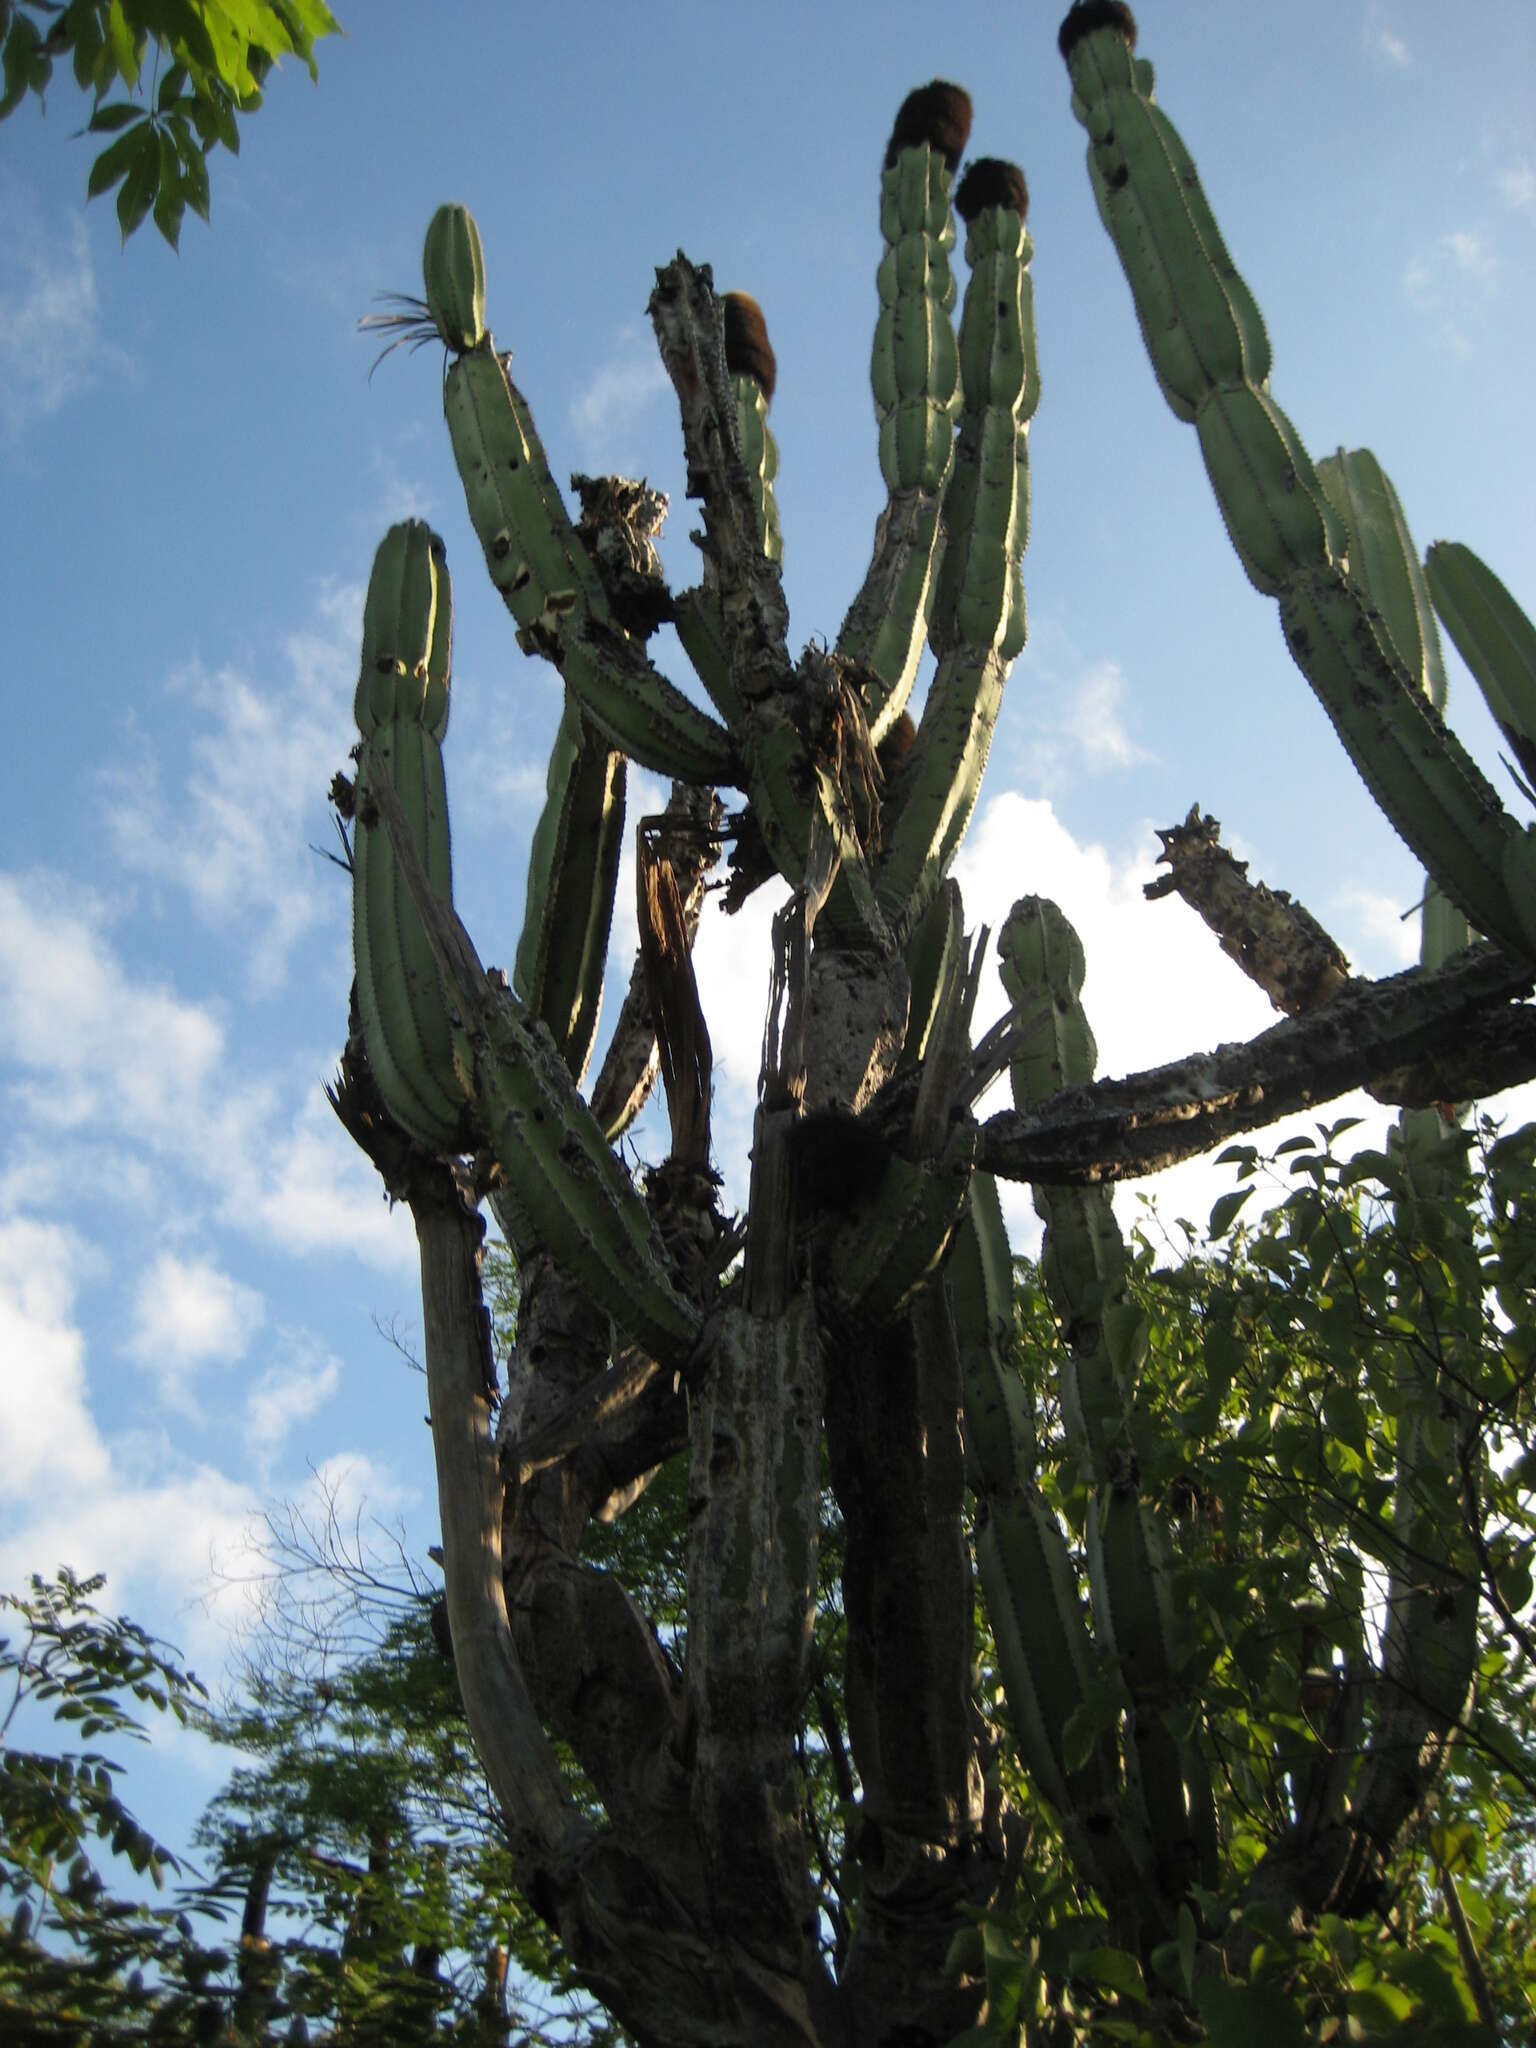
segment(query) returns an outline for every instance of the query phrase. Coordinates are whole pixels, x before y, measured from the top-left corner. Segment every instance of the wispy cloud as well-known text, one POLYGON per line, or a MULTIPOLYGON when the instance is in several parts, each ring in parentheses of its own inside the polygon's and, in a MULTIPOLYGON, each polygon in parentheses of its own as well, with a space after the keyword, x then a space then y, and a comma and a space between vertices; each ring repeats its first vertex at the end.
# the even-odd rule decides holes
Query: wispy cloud
POLYGON ((1411 305, 1432 323, 1438 340, 1458 354, 1468 353, 1473 343, 1463 319, 1470 308, 1485 301, 1497 286, 1499 258, 1491 237, 1480 229, 1468 228, 1446 232, 1411 257, 1403 272, 1403 289, 1411 305))
POLYGON ((206 1260, 185 1260, 168 1251, 159 1255, 142 1275, 135 1296, 132 1325, 125 1345, 129 1353, 154 1378, 167 1405, 187 1407, 191 1380, 198 1370, 213 1363, 232 1364, 245 1355, 252 1337, 266 1317, 262 1296, 206 1260))
POLYGON ((324 793, 351 744, 350 706, 361 593, 337 584, 322 594, 313 624, 285 641, 281 669, 256 681, 228 666, 211 674, 196 664, 173 677, 167 688, 181 717, 196 726, 186 776, 168 791, 152 753, 140 750, 131 769, 109 775, 106 822, 120 860, 132 871, 177 889, 206 926, 252 934, 245 965, 252 988, 268 995, 282 985, 293 947, 344 900, 340 891, 328 888, 329 870, 309 848, 324 826, 324 793))
POLYGON ((1536 220, 1536 166, 1527 158, 1522 158, 1518 163, 1508 166, 1497 174, 1496 183, 1505 203, 1512 209, 1536 220))
POLYGON ((1404 69, 1411 63, 1411 54, 1407 44, 1394 25, 1388 10, 1379 0, 1368 0, 1362 23, 1362 44, 1368 55, 1378 64, 1391 69, 1404 69))
POLYGON ((98 375, 105 358, 97 331, 98 295, 87 227, 79 217, 46 223, 40 218, 35 197, 17 178, 0 176, 0 214, 6 221, 6 234, 0 238, 0 417, 12 435, 56 411, 98 375))
POLYGON ((246 1398, 245 1413, 247 1438, 264 1461, 298 1424, 312 1415, 333 1395, 340 1381, 340 1363, 333 1355, 322 1359, 305 1356, 266 1369, 246 1398))
POLYGON ((1059 790, 1083 778, 1115 773, 1149 760, 1152 756, 1135 736, 1130 715, 1128 678, 1118 662, 1110 657, 1085 663, 1079 649, 1059 630, 1046 623, 1037 633, 1033 669, 1036 686, 1029 690, 1025 709, 1026 733, 1019 750, 1017 772, 1035 788, 1059 790))
POLYGON ((81 1161, 99 1167, 119 1150, 129 1155, 134 1177, 128 1190, 140 1207, 192 1208, 211 1193, 219 1221, 305 1257, 348 1252, 383 1270, 409 1261, 410 1223, 386 1208, 377 1179, 330 1113, 316 1075, 305 1077, 295 1105, 292 1078, 251 1068, 231 1056, 223 1017, 124 966, 110 934, 104 906, 87 891, 52 874, 0 874, 0 1056, 10 1069, 10 1152, 19 1163, 0 1180, 0 1196, 41 1199, 45 1187, 64 1200, 71 1186, 115 1186, 81 1161), (53 1167, 30 1189, 24 1163, 52 1155, 53 1167))
POLYGON ((585 460, 606 470, 624 462, 623 443, 644 411, 670 388, 649 329, 636 321, 621 328, 609 353, 582 392, 571 402, 571 422, 580 438, 585 460))

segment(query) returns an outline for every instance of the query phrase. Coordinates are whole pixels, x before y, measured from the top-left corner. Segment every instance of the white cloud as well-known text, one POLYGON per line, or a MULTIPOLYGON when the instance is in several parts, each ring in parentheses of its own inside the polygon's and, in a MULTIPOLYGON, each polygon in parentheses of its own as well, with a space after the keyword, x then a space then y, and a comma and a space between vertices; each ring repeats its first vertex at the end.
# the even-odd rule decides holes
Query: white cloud
POLYGON ((140 1279, 135 1298, 133 1325, 126 1342, 127 1351, 157 1380, 163 1399, 178 1405, 185 1402, 188 1380, 199 1368, 217 1362, 231 1364, 243 1357, 266 1314, 261 1295, 206 1260, 188 1261, 168 1252, 160 1254, 140 1279))
POLYGON ((83 1495, 100 1484, 108 1470, 108 1454, 88 1411, 83 1337, 73 1321, 76 1282, 88 1255, 74 1234, 60 1225, 27 1218, 14 1218, 0 1224, 0 1465, 7 1475, 6 1490, 12 1504, 52 1496, 62 1487, 72 1495, 83 1495))
POLYGON ((106 820, 118 855, 129 869, 182 891, 203 924, 250 935, 245 966, 253 989, 270 994, 282 984, 292 948, 320 922, 344 916, 346 898, 335 872, 310 849, 330 836, 324 796, 352 741, 350 702, 355 679, 360 592, 349 586, 332 586, 319 599, 317 623, 284 643, 285 666, 255 682, 231 667, 212 674, 195 665, 172 679, 168 687, 179 717, 198 721, 184 784, 167 795, 154 756, 144 747, 132 767, 109 776, 106 820))
POLYGON ((1348 949, 1357 960, 1357 970, 1393 974, 1417 963, 1420 949, 1420 918, 1417 914, 1403 915, 1415 907, 1360 884, 1349 884, 1337 890, 1332 900, 1338 911, 1334 936, 1344 943, 1339 933, 1347 931, 1354 942, 1348 949))
POLYGON ((1408 46, 1389 18, 1386 8, 1377 0, 1368 0, 1362 26, 1362 44, 1369 55, 1378 63, 1396 69, 1406 68, 1412 62, 1408 46))
POLYGON ((1512 165, 1498 174, 1497 183, 1505 202, 1514 210, 1536 218, 1536 166, 1528 159, 1522 159, 1518 164, 1512 165))
POLYGON ((34 197, 16 178, 0 177, 0 213, 8 225, 0 243, 0 412, 10 433, 19 432, 37 418, 53 414, 98 374, 106 354, 96 332, 98 297, 86 224, 76 216, 45 229, 34 197))
POLYGON ((260 1456, 267 1457, 297 1424, 316 1412, 334 1393, 340 1381, 340 1362, 333 1355, 324 1359, 302 1358, 267 1370, 249 1393, 245 1405, 247 1436, 260 1456))
POLYGON ((209 1561, 215 1546, 237 1541, 256 1505, 247 1492, 207 1466, 165 1474, 163 1446, 146 1447, 143 1470, 134 1469, 134 1447, 108 1447, 91 1411, 84 1336, 75 1319, 76 1284, 94 1260, 69 1229, 28 1218, 13 1218, 0 1224, 0 1459, 7 1476, 0 1522, 0 1587, 22 1587, 34 1571, 48 1578, 63 1564, 84 1575, 108 1571, 110 1607, 142 1614, 152 1602, 184 1615, 199 1607, 203 1620, 194 1624, 201 1655, 223 1655, 208 1596, 209 1561))
POLYGON ((1470 307, 1495 292, 1500 263, 1492 239, 1480 229, 1459 229, 1440 235, 1428 248, 1420 250, 1408 261, 1403 274, 1403 290, 1413 308, 1434 323, 1436 340, 1460 356, 1471 352, 1474 340, 1463 320, 1470 307))
POLYGON ((608 355, 582 392, 572 402, 569 416, 582 444, 583 459, 607 472, 623 465, 623 443, 640 415, 671 387, 649 328, 635 321, 621 328, 608 355))
POLYGON ((158 1134, 180 1125, 215 1073, 224 1051, 224 1028, 209 1009, 184 1001, 160 983, 130 980, 104 937, 102 905, 88 892, 44 870, 22 876, 0 873, 0 1049, 39 1079, 28 1091, 28 1107, 37 1122, 66 1128, 101 1118, 108 1108, 118 1129, 134 1136, 158 1134))

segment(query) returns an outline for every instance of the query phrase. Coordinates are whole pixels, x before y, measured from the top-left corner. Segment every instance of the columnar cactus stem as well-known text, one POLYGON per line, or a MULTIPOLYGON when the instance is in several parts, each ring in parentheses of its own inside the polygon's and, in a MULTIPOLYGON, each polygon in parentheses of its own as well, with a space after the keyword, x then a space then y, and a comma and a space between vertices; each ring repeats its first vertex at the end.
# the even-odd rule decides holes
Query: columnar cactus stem
POLYGON ((531 1013, 548 1023, 556 1044, 578 1085, 586 1072, 598 1026, 615 890, 623 851, 626 758, 595 729, 569 694, 549 762, 545 803, 530 850, 524 930, 517 951, 512 985, 531 1013))
POLYGON ((876 881, 880 907, 903 937, 916 925, 956 855, 977 799, 1007 675, 1024 639, 1024 609, 1018 562, 1027 537, 1027 426, 1038 397, 1031 293, 1026 270, 1033 248, 1023 222, 1028 193, 1018 168, 982 158, 969 168, 955 199, 968 225, 966 256, 973 269, 963 308, 959 353, 968 377, 946 509, 946 550, 929 634, 939 660, 914 745, 901 766, 887 807, 892 816, 876 881))
POLYGON ((444 1012, 430 942, 411 902, 392 843, 378 816, 378 785, 386 780, 395 794, 429 890, 445 903, 452 899, 449 823, 440 743, 448 722, 452 601, 443 543, 423 522, 392 526, 376 554, 365 607, 362 659, 353 709, 369 755, 353 796, 354 945, 358 1010, 367 1056, 392 1114, 413 1137, 433 1150, 452 1152, 465 1147, 467 1091, 454 1067, 451 1028, 444 1012))
POLYGON ((961 88, 936 80, 908 96, 892 130, 882 178, 881 227, 886 246, 877 277, 881 306, 874 340, 872 378, 880 437, 880 462, 890 496, 878 522, 871 566, 841 630, 836 651, 862 669, 871 736, 878 743, 902 713, 919 665, 940 545, 940 512, 953 461, 953 426, 960 407, 959 360, 950 318, 957 292, 948 257, 956 237, 949 199, 950 182, 970 135, 971 101, 961 88))
MULTIPOLYGON (((1069 1351, 1062 1372, 1062 1410, 1070 1448, 1088 1476, 1087 1555, 1093 1610, 1101 1639, 1115 1657, 1131 1702, 1126 1781, 1144 1809, 1166 1915, 1192 1880, 1208 1885, 1215 1881, 1216 1817, 1208 1770, 1196 1739, 1175 1740, 1165 1720, 1177 1703, 1183 1631, 1171 1587, 1172 1562, 1165 1527, 1139 1492, 1140 1459, 1132 1428, 1134 1375, 1146 1340, 1145 1326, 1125 1291, 1126 1255, 1107 1188, 1034 1188, 1031 1194, 1046 1226, 1040 1270, 1069 1351)), ((1050 1003, 1033 1038, 1012 1062, 1015 1105, 1021 1111, 1093 1076, 1097 1049, 1080 1000, 1085 961, 1077 934, 1053 903, 1026 897, 1015 905, 999 936, 1000 971, 1017 1013, 1034 1010, 1046 996, 1050 1003)))
POLYGON ((428 310, 453 353, 444 382, 444 410, 470 513, 493 581, 532 648, 552 656, 593 722, 632 758, 658 772, 704 783, 730 782, 736 774, 729 736, 654 669, 622 629, 614 624, 596 567, 577 538, 528 408, 484 324, 466 346, 478 323, 461 318, 465 301, 483 303, 484 267, 475 226, 462 209, 441 209, 429 230, 423 259, 428 310), (452 233, 439 226, 445 211, 451 217, 452 233))
POLYGON ((1089 169, 1100 213, 1121 258, 1159 384, 1176 415, 1195 424, 1210 479, 1237 554, 1255 587, 1277 598, 1288 647, 1322 703, 1371 792, 1403 838, 1479 928, 1522 954, 1536 951, 1524 910, 1536 884, 1536 852, 1505 814, 1493 789, 1405 671, 1390 635, 1349 575, 1349 527, 1326 493, 1294 427, 1268 392, 1269 350, 1257 309, 1225 250, 1180 136, 1152 97, 1152 66, 1134 57, 1135 21, 1122 0, 1079 0, 1062 24, 1059 43, 1071 75, 1074 113, 1090 135, 1089 169))

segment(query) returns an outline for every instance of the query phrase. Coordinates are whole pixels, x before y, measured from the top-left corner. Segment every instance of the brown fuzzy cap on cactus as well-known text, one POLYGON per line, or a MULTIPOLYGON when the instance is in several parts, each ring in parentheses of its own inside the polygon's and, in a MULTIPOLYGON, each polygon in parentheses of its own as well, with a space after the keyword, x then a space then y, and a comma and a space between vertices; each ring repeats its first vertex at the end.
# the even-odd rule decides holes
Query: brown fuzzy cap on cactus
POLYGON ((905 149, 925 144, 940 151, 952 173, 968 142, 972 118, 972 102, 965 89, 953 83, 937 79, 909 93, 898 112, 883 162, 888 170, 905 149))
POLYGON ((746 293, 730 292, 722 300, 724 328, 724 349, 726 368, 733 374, 746 374, 754 378, 769 401, 773 398, 776 379, 776 359, 769 341, 764 316, 758 302, 746 293))
POLYGON ((954 195, 955 212, 968 224, 987 207, 1002 206, 1025 218, 1028 210, 1028 190, 1024 174, 1018 166, 1005 160, 990 158, 972 160, 954 195))
POLYGON ((438 208, 429 224, 423 250, 423 275, 428 312, 446 346, 460 354, 476 347, 485 336, 485 277, 483 253, 476 223, 465 206, 449 203, 438 208))
POLYGON ((1063 21, 1058 33, 1058 48, 1064 60, 1070 59, 1071 52, 1084 37, 1100 29, 1112 29, 1120 35, 1129 49, 1134 50, 1137 39, 1137 26, 1130 8, 1121 0, 1077 0, 1063 21))

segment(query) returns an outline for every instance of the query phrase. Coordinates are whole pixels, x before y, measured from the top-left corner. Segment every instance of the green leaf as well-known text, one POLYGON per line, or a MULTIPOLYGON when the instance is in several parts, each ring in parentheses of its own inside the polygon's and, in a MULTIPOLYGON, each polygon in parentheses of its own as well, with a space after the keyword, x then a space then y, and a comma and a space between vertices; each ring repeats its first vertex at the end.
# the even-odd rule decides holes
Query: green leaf
MULTIPOLYGON (((177 152, 169 136, 163 132, 159 136, 160 167, 159 172, 159 189, 154 202, 153 214, 156 227, 173 249, 179 249, 179 237, 185 206, 177 152)), ((160 1697, 155 1703, 163 1707, 168 1703, 160 1697)))
POLYGON ((143 108, 130 101, 115 101, 96 107, 87 125, 90 132, 115 133, 130 124, 143 120, 147 117, 143 108))
POLYGON ((1215 1203, 1210 1213, 1209 1234, 1212 1239, 1219 1239, 1227 1233, 1236 1217, 1253 1192, 1251 1187, 1223 1194, 1215 1203))
POLYGON ((111 0, 108 10, 106 29, 108 43, 117 72, 131 89, 138 81, 143 34, 130 26, 122 0, 111 0))
POLYGON ((1363 1455, 1366 1451, 1368 1427, 1364 1408, 1353 1388, 1335 1383, 1327 1387, 1323 1396, 1323 1411, 1326 1424, 1332 1434, 1363 1455))
POLYGON ((1097 1947, 1074 1959, 1074 1973, 1086 1980, 1142 2003, 1147 2003, 1147 1995, 1140 1965, 1131 1954, 1111 1947, 1097 1947))
POLYGON ((161 82, 156 101, 157 112, 165 114, 179 98, 188 81, 187 65, 177 62, 169 68, 161 82))
POLYGON ((188 146, 181 150, 182 171, 181 188, 183 199, 206 224, 209 218, 209 182, 205 157, 188 139, 188 146))
POLYGON ((153 205, 160 181, 160 137, 148 126, 135 132, 134 138, 140 145, 137 155, 130 166, 117 199, 117 214, 124 243, 140 226, 153 205))
POLYGON ((142 151, 145 130, 141 123, 133 131, 122 136, 95 159, 88 177, 87 192, 88 201, 105 192, 125 176, 142 151))
POLYGON ((1195 2003, 1209 2032, 1212 2048, 1306 2048, 1307 2030, 1298 2007, 1271 1983, 1259 1987, 1211 1981, 1197 1985, 1195 2003))
POLYGON ((1085 1703, 1073 1709, 1062 1730, 1062 1756, 1065 1769, 1070 1775, 1084 1767, 1093 1752, 1098 1734, 1096 1722, 1085 1703))

